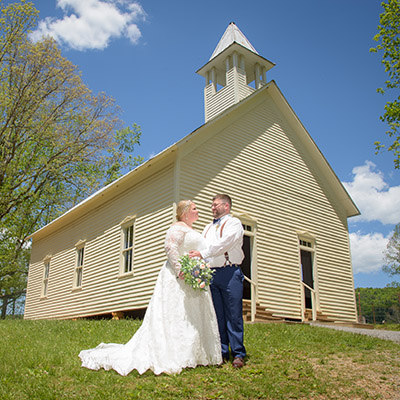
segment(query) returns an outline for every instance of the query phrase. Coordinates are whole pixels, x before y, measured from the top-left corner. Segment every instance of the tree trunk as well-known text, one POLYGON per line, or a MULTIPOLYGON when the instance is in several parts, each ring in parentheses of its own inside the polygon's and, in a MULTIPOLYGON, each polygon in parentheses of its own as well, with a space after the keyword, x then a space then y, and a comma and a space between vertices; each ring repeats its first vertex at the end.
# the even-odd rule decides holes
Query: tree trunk
POLYGON ((9 299, 8 296, 4 296, 2 299, 2 303, 1 314, 0 319, 5 319, 6 317, 6 313, 9 299))
POLYGON ((13 298, 12 303, 12 316, 15 316, 16 298, 13 298))

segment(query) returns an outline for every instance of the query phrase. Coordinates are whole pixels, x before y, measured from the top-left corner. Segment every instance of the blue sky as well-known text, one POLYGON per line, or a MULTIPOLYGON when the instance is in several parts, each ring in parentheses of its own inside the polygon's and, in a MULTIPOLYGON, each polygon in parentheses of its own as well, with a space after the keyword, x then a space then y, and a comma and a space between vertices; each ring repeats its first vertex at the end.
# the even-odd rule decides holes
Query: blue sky
POLYGON ((394 279, 381 272, 383 250, 396 223, 400 222, 400 171, 395 171, 391 154, 374 155, 374 140, 385 140, 385 126, 379 119, 386 101, 394 98, 394 93, 383 96, 375 92, 387 78, 381 63, 382 55, 368 52, 376 43, 372 39, 376 32, 382 10, 381 0, 230 0, 177 1, 145 0, 138 2, 127 0, 38 0, 33 2, 40 13, 40 24, 35 35, 50 34, 59 42, 64 55, 80 68, 84 82, 95 92, 103 91, 114 98, 123 111, 123 119, 128 124, 136 123, 141 126, 143 134, 137 153, 147 159, 184 137, 204 123, 203 89, 205 80, 194 72, 207 62, 229 23, 233 20, 260 55, 277 64, 267 75, 267 80, 275 80, 291 106, 359 207, 363 215, 349 220, 355 287, 383 287, 394 279))

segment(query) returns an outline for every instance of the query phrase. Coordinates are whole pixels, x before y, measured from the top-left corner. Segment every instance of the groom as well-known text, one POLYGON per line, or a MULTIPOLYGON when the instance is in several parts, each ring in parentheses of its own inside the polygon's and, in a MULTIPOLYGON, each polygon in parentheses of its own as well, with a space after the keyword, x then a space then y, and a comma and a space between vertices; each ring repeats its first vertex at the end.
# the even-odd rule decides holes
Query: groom
POLYGON ((239 219, 231 216, 230 212, 232 204, 231 198, 225 194, 219 194, 213 197, 211 209, 215 220, 204 228, 203 233, 208 247, 200 252, 193 250, 189 252, 189 257, 199 257, 208 261, 215 272, 210 287, 217 318, 221 340, 222 356, 225 361, 230 359, 229 346, 233 357, 233 367, 242 368, 244 364, 244 359, 246 352, 243 342, 243 320, 242 311, 243 283, 244 277, 240 267, 244 257, 242 249, 243 237, 243 228, 239 219))

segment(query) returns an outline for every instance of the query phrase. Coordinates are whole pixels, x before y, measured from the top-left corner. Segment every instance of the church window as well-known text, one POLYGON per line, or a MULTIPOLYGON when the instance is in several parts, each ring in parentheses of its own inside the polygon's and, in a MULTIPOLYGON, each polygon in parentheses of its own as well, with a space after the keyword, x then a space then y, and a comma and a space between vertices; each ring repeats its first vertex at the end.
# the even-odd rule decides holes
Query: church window
POLYGON ((43 283, 42 281, 42 297, 47 297, 48 289, 49 276, 50 268, 50 259, 46 259, 44 262, 43 283))
POLYGON ((81 288, 82 286, 83 271, 84 265, 85 246, 81 246, 76 249, 76 260, 75 273, 75 277, 74 284, 75 288, 81 288))
POLYGON ((123 276, 123 274, 128 274, 133 272, 134 245, 134 220, 132 220, 122 225, 122 247, 120 268, 120 272, 123 276))

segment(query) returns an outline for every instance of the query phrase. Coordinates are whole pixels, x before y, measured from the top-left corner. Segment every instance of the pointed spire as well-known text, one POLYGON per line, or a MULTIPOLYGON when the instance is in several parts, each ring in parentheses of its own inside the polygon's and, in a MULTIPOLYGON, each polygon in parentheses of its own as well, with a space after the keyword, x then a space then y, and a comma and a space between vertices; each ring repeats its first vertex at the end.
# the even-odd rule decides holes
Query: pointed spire
POLYGON ((235 24, 233 21, 228 26, 226 30, 210 58, 210 60, 217 56, 219 54, 225 49, 235 42, 245 47, 254 53, 258 54, 254 47, 250 43, 245 36, 235 24))
POLYGON ((206 122, 222 112, 234 104, 239 102, 267 84, 266 74, 275 64, 261 56, 257 52, 244 35, 235 24, 231 22, 222 37, 208 62, 196 72, 205 78, 205 120, 206 122))

